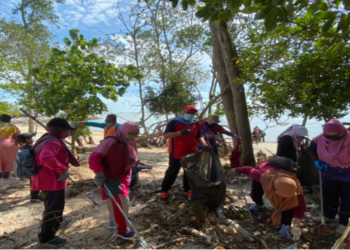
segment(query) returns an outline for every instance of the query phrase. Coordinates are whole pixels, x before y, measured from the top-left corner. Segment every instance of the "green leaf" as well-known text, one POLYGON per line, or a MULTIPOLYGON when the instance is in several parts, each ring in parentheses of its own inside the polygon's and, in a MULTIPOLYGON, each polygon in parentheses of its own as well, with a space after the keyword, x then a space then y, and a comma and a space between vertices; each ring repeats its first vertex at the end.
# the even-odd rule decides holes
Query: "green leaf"
POLYGON ((330 18, 327 22, 326 21, 322 28, 322 32, 327 32, 332 26, 335 19, 335 16, 334 18, 330 18))
POLYGON ((251 6, 251 0, 243 0, 243 3, 245 7, 247 7, 251 6))
POLYGON ((277 6, 274 6, 266 16, 265 19, 265 23, 264 23, 267 30, 270 31, 276 28, 277 24, 277 19, 279 12, 279 8, 278 10, 277 6))
POLYGON ((328 5, 324 2, 322 2, 319 6, 318 4, 318 8, 323 11, 327 11, 328 9, 328 5))
POLYGON ((172 3, 172 7, 175 8, 177 7, 178 3, 179 0, 170 0, 172 3))
POLYGON ((184 11, 185 9, 185 12, 188 8, 188 4, 186 0, 183 0, 182 3, 182 7, 184 11))

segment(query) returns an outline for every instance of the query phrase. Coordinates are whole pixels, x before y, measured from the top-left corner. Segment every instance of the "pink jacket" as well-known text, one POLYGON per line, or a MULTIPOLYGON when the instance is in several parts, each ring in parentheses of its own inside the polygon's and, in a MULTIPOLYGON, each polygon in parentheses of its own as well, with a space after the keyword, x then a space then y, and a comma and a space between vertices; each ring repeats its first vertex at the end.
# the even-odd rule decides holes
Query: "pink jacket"
POLYGON ((35 158, 37 166, 40 168, 37 175, 31 177, 32 181, 32 186, 31 190, 36 191, 42 190, 43 191, 55 191, 65 189, 66 185, 66 181, 57 181, 59 175, 69 170, 69 164, 66 152, 58 141, 53 141, 44 145, 40 152, 35 158))
MULTIPOLYGON (((260 177, 266 173, 267 173, 278 170, 279 169, 275 167, 268 164, 268 162, 265 162, 255 167, 246 166, 242 167, 236 168, 236 172, 239 174, 243 174, 248 176, 254 180, 255 181, 260 183, 260 177)), ((304 216, 306 209, 306 203, 304 199, 303 194, 301 194, 297 196, 299 203, 298 207, 293 208, 294 213, 294 217, 297 218, 302 219, 304 216)))

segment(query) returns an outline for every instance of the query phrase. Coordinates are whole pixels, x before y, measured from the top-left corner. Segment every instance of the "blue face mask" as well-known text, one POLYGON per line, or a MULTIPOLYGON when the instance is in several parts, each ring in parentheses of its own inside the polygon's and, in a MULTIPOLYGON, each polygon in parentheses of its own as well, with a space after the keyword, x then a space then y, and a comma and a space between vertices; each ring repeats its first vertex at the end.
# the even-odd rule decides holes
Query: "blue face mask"
POLYGON ((194 115, 190 114, 184 114, 184 119, 187 121, 192 121, 194 119, 194 115))

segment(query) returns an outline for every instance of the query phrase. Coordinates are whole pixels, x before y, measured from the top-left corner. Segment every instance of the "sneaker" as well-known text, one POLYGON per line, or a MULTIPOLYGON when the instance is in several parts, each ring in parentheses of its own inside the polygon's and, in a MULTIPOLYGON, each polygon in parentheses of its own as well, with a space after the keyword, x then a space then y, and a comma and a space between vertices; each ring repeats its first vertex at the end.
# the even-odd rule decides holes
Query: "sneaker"
MULTIPOLYGON (((319 216, 315 216, 317 217, 312 217, 312 220, 317 223, 321 223, 321 218, 323 217, 319 216)), ((329 223, 334 221, 335 219, 336 218, 332 218, 324 217, 326 223, 329 223)))
POLYGON ((1 183, 7 183, 15 181, 16 181, 20 178, 14 177, 10 177, 8 178, 3 178, 1 179, 1 183))
POLYGON ((30 198, 30 202, 40 202, 44 201, 44 200, 42 196, 39 196, 35 198, 30 198))
POLYGON ((64 218, 62 222, 61 222, 59 227, 58 230, 60 230, 64 228, 70 226, 68 225, 72 224, 72 221, 66 218, 64 218))
POLYGON ((186 199, 190 200, 191 198, 191 191, 190 190, 186 192, 184 192, 184 194, 186 199))
POLYGON ((283 225, 282 223, 282 227, 279 231, 279 235, 282 236, 286 236, 290 235, 289 230, 289 226, 287 225, 283 225))
POLYGON ((116 230, 117 228, 117 226, 115 225, 110 225, 112 224, 108 225, 108 229, 112 230, 116 230))
POLYGON ((259 211, 259 210, 264 208, 264 205, 263 205, 254 204, 250 206, 249 209, 251 212, 255 212, 259 211))
POLYGON ((167 192, 162 192, 161 199, 161 201, 165 201, 164 202, 168 201, 168 192, 166 191, 167 192))
POLYGON ((58 248, 66 243, 68 241, 65 239, 56 237, 55 239, 51 241, 46 243, 42 243, 38 242, 38 246, 41 248, 46 249, 51 249, 58 248))
POLYGON ((120 234, 115 232, 114 235, 115 236, 126 240, 130 240, 136 236, 135 232, 131 230, 127 229, 128 230, 124 233, 120 234))
POLYGON ((340 235, 342 235, 344 232, 346 228, 346 226, 345 226, 341 224, 340 224, 338 228, 337 228, 335 232, 340 235))

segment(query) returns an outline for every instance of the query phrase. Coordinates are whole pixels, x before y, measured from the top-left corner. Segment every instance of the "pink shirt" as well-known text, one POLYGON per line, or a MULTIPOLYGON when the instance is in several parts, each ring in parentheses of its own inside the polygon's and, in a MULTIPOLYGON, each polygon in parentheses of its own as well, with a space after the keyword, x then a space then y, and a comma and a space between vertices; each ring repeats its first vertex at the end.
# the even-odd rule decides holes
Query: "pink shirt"
POLYGON ((40 168, 37 175, 31 177, 32 179, 32 191, 38 191, 40 190, 45 191, 55 191, 65 189, 66 185, 66 181, 57 181, 59 175, 69 170, 69 163, 67 155, 64 149, 58 141, 53 141, 44 145, 40 152, 35 158, 37 166, 40 168))

